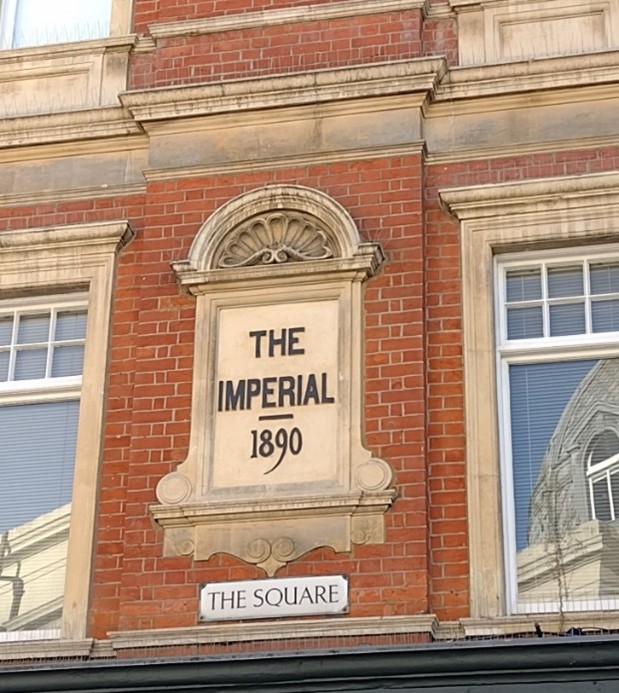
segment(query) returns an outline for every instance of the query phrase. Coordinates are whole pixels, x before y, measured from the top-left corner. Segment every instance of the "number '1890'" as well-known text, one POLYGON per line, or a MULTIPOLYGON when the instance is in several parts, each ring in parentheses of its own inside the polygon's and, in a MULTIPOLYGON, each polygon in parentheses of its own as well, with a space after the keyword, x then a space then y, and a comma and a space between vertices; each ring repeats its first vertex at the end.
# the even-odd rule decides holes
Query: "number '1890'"
POLYGON ((289 431, 283 427, 274 432, 270 429, 256 430, 251 430, 252 440, 252 448, 251 459, 272 457, 276 450, 279 452, 279 456, 275 464, 263 474, 267 474, 275 470, 282 462, 288 452, 295 456, 299 454, 303 447, 303 439, 302 434, 299 428, 295 427, 289 431))

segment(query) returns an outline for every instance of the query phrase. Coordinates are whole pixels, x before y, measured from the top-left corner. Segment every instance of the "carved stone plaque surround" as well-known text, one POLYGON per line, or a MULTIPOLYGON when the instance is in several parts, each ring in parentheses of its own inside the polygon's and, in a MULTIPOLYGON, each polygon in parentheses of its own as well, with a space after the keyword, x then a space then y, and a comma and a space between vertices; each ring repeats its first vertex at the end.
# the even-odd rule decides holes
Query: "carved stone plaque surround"
POLYGON ((198 233, 186 261, 172 263, 180 285, 196 297, 196 336, 190 448, 186 460, 158 483, 158 503, 150 511, 165 530, 164 551, 166 555, 193 554, 196 560, 205 560, 217 552, 229 553, 262 568, 268 575, 312 549, 325 545, 337 551, 349 551, 354 543, 380 543, 384 541, 384 514, 394 500, 391 469, 384 461, 373 457, 362 443, 362 282, 378 270, 383 258, 379 245, 360 242, 354 222, 341 206, 321 192, 297 186, 270 186, 233 199, 211 216, 198 233))

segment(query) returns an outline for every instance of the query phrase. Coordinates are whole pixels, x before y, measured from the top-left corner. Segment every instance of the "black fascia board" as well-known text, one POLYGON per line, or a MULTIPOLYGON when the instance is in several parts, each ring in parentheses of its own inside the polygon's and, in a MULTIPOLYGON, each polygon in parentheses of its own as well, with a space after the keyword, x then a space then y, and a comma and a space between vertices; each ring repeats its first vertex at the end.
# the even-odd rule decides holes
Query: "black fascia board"
POLYGON ((183 657, 166 660, 156 659, 33 665, 0 669, 0 692, 5 693, 179 693, 221 691, 287 693, 350 691, 412 690, 417 691, 464 690, 495 685, 519 684, 526 690, 544 691, 539 685, 594 681, 616 682, 611 690, 619 690, 619 638, 615 636, 586 636, 505 641, 459 642, 402 648, 359 648, 343 651, 278 653, 267 656, 183 657))

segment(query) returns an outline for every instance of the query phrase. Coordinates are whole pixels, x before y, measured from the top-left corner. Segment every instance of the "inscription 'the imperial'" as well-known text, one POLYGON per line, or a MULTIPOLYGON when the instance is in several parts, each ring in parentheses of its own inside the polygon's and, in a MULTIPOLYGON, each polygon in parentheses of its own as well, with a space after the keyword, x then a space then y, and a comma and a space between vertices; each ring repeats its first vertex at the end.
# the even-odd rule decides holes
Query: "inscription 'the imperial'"
MULTIPOLYGON (((316 373, 241 379, 236 381, 228 380, 224 381, 220 380, 218 384, 218 411, 250 410, 255 399, 264 408, 305 406, 311 404, 327 404, 334 403, 335 399, 327 393, 328 387, 328 374, 324 372, 317 375, 316 373)), ((254 330, 249 332, 249 337, 255 339, 255 358, 267 357, 272 358, 278 353, 282 356, 305 355, 305 349, 298 345, 306 327, 290 327, 292 328, 254 330), (263 349, 263 338, 267 343, 263 349)))
POLYGON ((337 403, 337 318, 335 301, 318 301, 281 306, 265 306, 228 315, 224 309, 220 317, 220 344, 234 342, 237 359, 232 360, 230 352, 221 350, 218 362, 214 408, 215 412, 216 455, 214 461, 214 481, 225 480, 225 486, 235 486, 244 480, 256 484, 307 481, 335 458, 336 438, 334 407, 337 403))

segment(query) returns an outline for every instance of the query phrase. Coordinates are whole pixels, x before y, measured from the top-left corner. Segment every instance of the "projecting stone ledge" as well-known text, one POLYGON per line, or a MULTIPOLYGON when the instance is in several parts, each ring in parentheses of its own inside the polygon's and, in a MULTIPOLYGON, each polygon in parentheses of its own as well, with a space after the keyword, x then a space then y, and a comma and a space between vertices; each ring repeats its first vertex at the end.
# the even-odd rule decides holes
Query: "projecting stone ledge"
POLYGON ((259 567, 269 576, 274 576, 278 569, 315 548, 328 547, 337 552, 351 551, 353 544, 375 544, 384 542, 384 515, 394 500, 395 490, 387 490, 326 497, 288 499, 280 502, 185 504, 175 506, 155 505, 150 508, 153 517, 165 530, 164 555, 193 555, 195 560, 206 560, 218 553, 230 554, 259 567))

